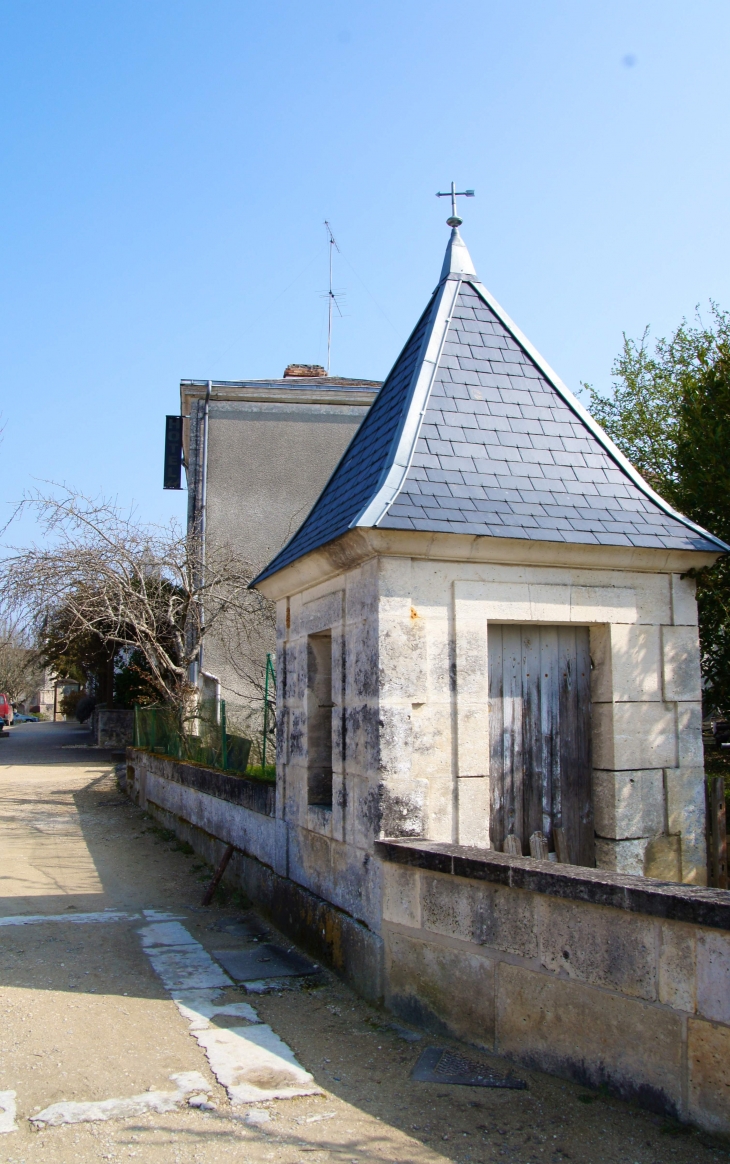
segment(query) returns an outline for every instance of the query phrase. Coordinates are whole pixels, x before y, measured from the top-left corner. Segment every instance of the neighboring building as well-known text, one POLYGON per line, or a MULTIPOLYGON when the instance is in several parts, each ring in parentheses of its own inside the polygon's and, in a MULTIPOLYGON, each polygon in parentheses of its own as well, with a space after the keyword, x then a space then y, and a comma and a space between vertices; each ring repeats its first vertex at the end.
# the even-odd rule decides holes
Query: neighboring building
POLYGON ((75 681, 67 679, 58 679, 52 670, 46 668, 40 674, 41 682, 28 697, 18 704, 18 711, 41 715, 45 719, 65 719, 61 707, 61 701, 64 696, 80 690, 80 684, 75 681))
MULTIPOLYGON (((182 445, 188 488, 188 529, 197 528, 204 520, 206 544, 231 544, 255 571, 261 569, 295 532, 314 503, 367 412, 380 386, 378 382, 325 375, 321 367, 292 364, 279 379, 214 382, 185 380, 181 382, 182 445)), ((222 696, 237 704, 248 694, 241 691, 241 676, 234 673, 225 651, 210 637, 205 648, 203 670, 220 681, 222 696)), ((273 635, 267 649, 274 651, 273 635)), ((260 668, 266 664, 264 649, 260 668)))

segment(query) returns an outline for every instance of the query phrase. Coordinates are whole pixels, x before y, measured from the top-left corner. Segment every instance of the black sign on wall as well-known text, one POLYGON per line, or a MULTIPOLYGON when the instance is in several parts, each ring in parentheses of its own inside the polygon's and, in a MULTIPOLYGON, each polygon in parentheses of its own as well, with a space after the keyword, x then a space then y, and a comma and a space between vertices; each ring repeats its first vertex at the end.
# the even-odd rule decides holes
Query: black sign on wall
POLYGON ((166 419, 164 465, 164 481, 163 488, 179 490, 182 488, 181 481, 182 457, 182 426, 183 418, 179 415, 168 415, 166 419))

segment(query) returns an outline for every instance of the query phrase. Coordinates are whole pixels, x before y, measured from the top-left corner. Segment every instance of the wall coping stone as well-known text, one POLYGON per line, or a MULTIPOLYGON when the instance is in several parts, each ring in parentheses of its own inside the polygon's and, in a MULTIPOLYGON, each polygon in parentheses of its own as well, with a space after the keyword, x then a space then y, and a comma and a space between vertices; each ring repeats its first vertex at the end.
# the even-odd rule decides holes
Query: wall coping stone
POLYGON ((382 860, 439 873, 495 883, 500 885, 594 905, 599 905, 712 928, 730 930, 730 891, 685 885, 649 878, 507 855, 496 851, 435 841, 387 839, 375 842, 375 852, 382 860))
POLYGON ((266 816, 275 816, 276 788, 275 784, 239 776, 233 776, 221 771, 183 762, 139 748, 127 747, 127 761, 138 765, 143 756, 145 768, 155 775, 266 816))

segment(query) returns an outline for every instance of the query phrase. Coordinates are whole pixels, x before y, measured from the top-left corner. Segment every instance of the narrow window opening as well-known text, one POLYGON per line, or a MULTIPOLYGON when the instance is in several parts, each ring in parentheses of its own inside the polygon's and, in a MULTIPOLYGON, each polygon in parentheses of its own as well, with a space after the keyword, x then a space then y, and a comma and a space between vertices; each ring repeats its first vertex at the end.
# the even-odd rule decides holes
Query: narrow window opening
POLYGON ((308 680, 307 693, 308 804, 332 808, 332 642, 331 631, 308 636, 307 655, 308 680))

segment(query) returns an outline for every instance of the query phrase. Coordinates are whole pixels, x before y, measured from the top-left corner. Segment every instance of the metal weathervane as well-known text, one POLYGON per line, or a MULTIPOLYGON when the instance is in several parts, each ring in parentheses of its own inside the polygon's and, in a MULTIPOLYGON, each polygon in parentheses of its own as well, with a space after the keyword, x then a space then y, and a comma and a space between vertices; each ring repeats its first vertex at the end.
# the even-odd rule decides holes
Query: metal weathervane
POLYGON ((450 197, 452 204, 452 215, 446 220, 447 224, 453 228, 457 228, 461 225, 463 221, 457 214, 457 205, 456 201, 457 197, 466 197, 470 198, 475 196, 475 192, 472 188, 460 192, 456 190, 455 184, 452 180, 450 192, 437 192, 436 197, 450 197))

